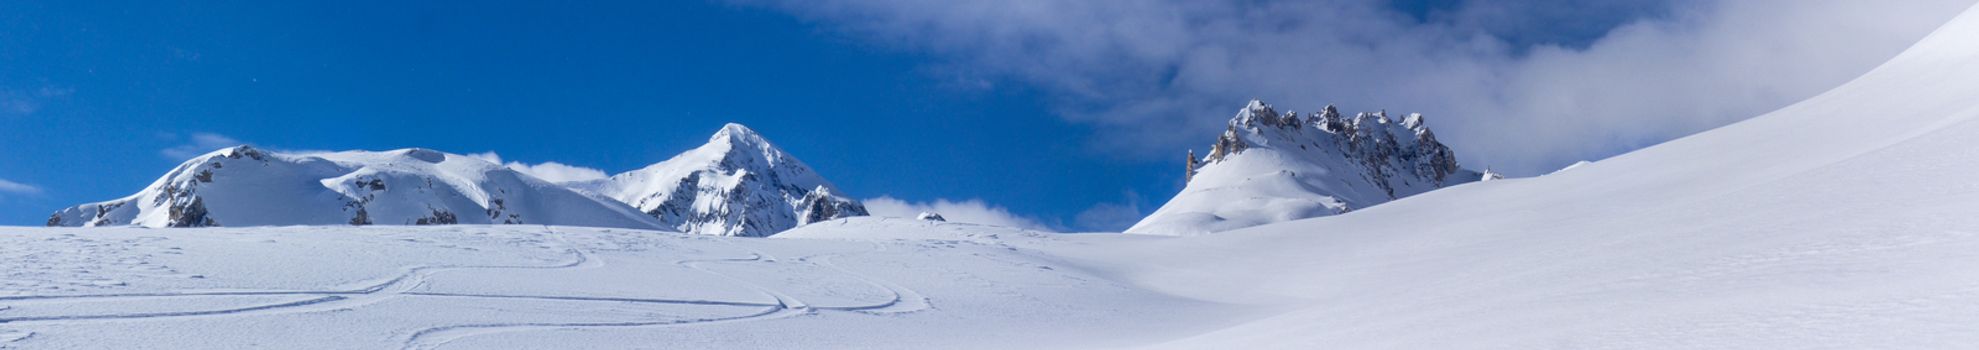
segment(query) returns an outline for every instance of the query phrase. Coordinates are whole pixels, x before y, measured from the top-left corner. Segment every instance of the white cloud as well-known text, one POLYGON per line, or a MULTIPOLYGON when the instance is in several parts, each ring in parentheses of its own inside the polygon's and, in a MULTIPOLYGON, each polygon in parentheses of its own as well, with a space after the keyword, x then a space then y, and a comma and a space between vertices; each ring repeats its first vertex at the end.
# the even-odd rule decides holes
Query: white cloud
MULTIPOLYGON (((160 155, 166 158, 174 160, 185 160, 202 154, 229 147, 238 146, 245 143, 233 138, 218 134, 201 132, 192 134, 182 140, 183 143, 160 150, 160 155)), ((178 139, 177 135, 162 135, 172 139, 178 139)))
POLYGON ((606 173, 597 169, 568 165, 555 162, 547 162, 539 164, 529 165, 517 162, 510 162, 504 165, 512 169, 552 182, 569 182, 601 179, 607 177, 606 173))
POLYGON ((554 183, 573 182, 600 179, 607 177, 606 173, 598 169, 570 165, 554 162, 548 162, 537 164, 527 164, 519 162, 510 162, 504 163, 499 155, 491 151, 480 153, 468 154, 468 156, 480 159, 497 164, 501 164, 510 169, 554 183))
POLYGON ((486 152, 466 154, 466 156, 497 164, 501 164, 503 160, 497 153, 490 151, 486 152))
POLYGON ((1398 12, 1386 0, 1074 1, 977 0, 927 1, 861 0, 734 0, 778 8, 804 18, 833 24, 855 36, 947 58, 935 68, 1039 86, 1049 92, 1062 117, 1094 127, 1096 150, 1164 160, 1187 148, 1202 148, 1247 98, 1261 98, 1283 107, 1309 112, 1333 102, 1348 111, 1424 112, 1442 140, 1455 146, 1466 165, 1536 175, 1584 159, 1595 159, 1755 116, 1837 86, 1879 64, 1973 4, 1973 0, 1864 1, 1754 0, 1667 0, 1564 5, 1550 0, 1468 0, 1420 19, 1398 12), (1573 39, 1541 35, 1553 30, 1590 32, 1588 40, 1563 46, 1545 43, 1573 39))
POLYGON ((914 218, 923 212, 931 212, 941 214, 946 221, 1010 227, 1049 231, 1050 228, 1036 220, 1011 213, 1005 208, 988 204, 979 199, 972 199, 961 201, 952 201, 945 199, 938 199, 932 202, 910 202, 888 196, 866 199, 862 202, 872 216, 914 218))
POLYGON ((4 179, 0 179, 0 193, 27 194, 28 195, 41 193, 41 188, 32 185, 15 182, 4 179))

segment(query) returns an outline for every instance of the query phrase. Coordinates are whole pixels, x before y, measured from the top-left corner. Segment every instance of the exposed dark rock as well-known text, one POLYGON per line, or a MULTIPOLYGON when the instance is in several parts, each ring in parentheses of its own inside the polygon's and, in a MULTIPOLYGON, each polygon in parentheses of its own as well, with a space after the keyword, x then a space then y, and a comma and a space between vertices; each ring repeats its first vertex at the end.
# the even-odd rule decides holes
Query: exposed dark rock
POLYGON ((827 187, 819 186, 805 195, 799 204, 800 212, 799 225, 848 217, 863 216, 869 215, 868 211, 861 203, 837 196, 827 187))
POLYGON ((191 196, 189 201, 175 200, 173 205, 168 208, 168 227, 204 227, 219 226, 218 222, 207 216, 208 212, 203 203, 203 198, 196 196, 191 196))
POLYGON ((368 211, 362 206, 358 206, 354 215, 349 223, 356 226, 371 225, 372 223, 368 215, 368 211))
POLYGON ((117 202, 106 205, 97 205, 96 208, 94 217, 89 224, 91 226, 104 226, 118 224, 110 221, 109 214, 110 212, 120 208, 129 202, 117 202))
POLYGON ((1240 139, 1236 125, 1233 124, 1227 127, 1226 131, 1216 140, 1207 156, 1206 162, 1212 163, 1220 161, 1229 155, 1239 153, 1248 148, 1248 144, 1240 139))
POLYGON ((503 224, 523 224, 520 214, 514 213, 508 213, 504 200, 499 198, 490 199, 489 207, 485 211, 491 221, 498 221, 503 224))
POLYGON ((431 216, 415 219, 414 225, 450 225, 459 223, 454 213, 443 210, 433 209, 431 216))
POLYGON ((1193 150, 1190 149, 1187 154, 1185 177, 1185 183, 1193 179, 1193 177, 1196 173, 1199 166, 1200 166, 1200 162, 1193 150))
POLYGON ((226 156, 227 158, 234 159, 241 159, 243 156, 254 160, 261 160, 265 161, 267 155, 262 151, 246 145, 234 147, 226 156))
POLYGON ((1320 112, 1301 119, 1293 112, 1280 113, 1270 106, 1254 100, 1235 118, 1230 121, 1225 131, 1217 139, 1208 155, 1199 160, 1190 152, 1185 178, 1192 180, 1196 172, 1203 167, 1267 142, 1251 138, 1286 140, 1319 140, 1332 145, 1297 144, 1298 150, 1311 150, 1308 146, 1331 147, 1338 150, 1343 157, 1359 164, 1363 171, 1360 175, 1385 191, 1391 199, 1398 197, 1392 179, 1420 179, 1437 186, 1468 182, 1475 179, 1453 179, 1452 175, 1463 172, 1452 150, 1439 142, 1428 128, 1420 114, 1412 114, 1400 121, 1391 120, 1386 112, 1360 113, 1351 118, 1343 118, 1334 106, 1328 105, 1320 112))
POLYGON ((374 224, 369 217, 366 205, 371 197, 367 196, 365 199, 345 204, 346 209, 354 209, 354 213, 348 224, 356 226, 369 225, 374 224))

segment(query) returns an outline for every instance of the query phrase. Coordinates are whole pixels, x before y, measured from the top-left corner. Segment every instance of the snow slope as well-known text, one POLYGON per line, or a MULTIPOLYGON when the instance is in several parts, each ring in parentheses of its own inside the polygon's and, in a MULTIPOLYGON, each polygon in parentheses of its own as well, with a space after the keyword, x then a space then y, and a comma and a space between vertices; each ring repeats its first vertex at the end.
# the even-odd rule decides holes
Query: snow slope
POLYGON ((0 228, 0 298, 0 349, 529 349, 706 348, 741 349, 1115 348, 1148 345, 1149 335, 1201 333, 1221 323, 1203 320, 1243 318, 1251 310, 1150 292, 1062 264, 1030 248, 988 240, 766 239, 706 236, 639 230, 511 225, 273 227, 154 230, 131 228, 0 228))
POLYGON ((1226 132, 1219 137, 1209 153, 1199 159, 1191 152, 1188 165, 1188 182, 1184 190, 1126 232, 1163 235, 1196 235, 1271 223, 1344 213, 1444 187, 1477 181, 1482 174, 1459 167, 1452 150, 1438 142, 1419 113, 1395 121, 1382 112, 1344 117, 1332 106, 1304 118, 1293 112, 1280 113, 1264 102, 1253 99, 1230 120, 1226 132))
POLYGON ((1277 315, 1163 344, 1167 348, 1765 349, 1949 349, 1979 344, 1979 232, 1979 184, 1970 180, 1979 170, 1979 24, 1979 11, 1969 10, 1913 48, 1859 79, 1812 99, 1760 117, 1552 175, 1481 183, 1441 190, 1344 215, 1263 226, 1212 236, 1148 242, 1115 250, 1081 252, 1097 262, 1140 261, 1150 265, 1121 267, 1121 274, 1150 288, 1200 298, 1283 308, 1277 315))
POLYGON ((130 225, 153 227, 308 225, 548 224, 658 229, 659 223, 615 201, 584 194, 475 158, 418 148, 379 152, 353 151, 329 153, 289 154, 241 146, 219 150, 188 160, 141 191, 126 198, 68 208, 51 215, 48 226, 103 226, 130 225))
POLYGON ((839 194, 835 187, 806 165, 745 126, 730 123, 715 133, 706 144, 662 162, 600 180, 571 185, 578 188, 599 193, 631 205, 663 222, 666 226, 684 232, 715 235, 762 237, 812 222, 868 214, 862 204, 839 194))

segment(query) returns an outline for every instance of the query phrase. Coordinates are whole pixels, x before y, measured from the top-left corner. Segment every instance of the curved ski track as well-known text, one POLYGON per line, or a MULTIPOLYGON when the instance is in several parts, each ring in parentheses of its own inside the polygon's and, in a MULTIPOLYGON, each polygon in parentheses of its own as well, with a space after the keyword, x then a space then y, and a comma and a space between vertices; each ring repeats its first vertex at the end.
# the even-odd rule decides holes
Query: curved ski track
MULTIPOLYGON (((840 267, 830 260, 845 253, 818 254, 793 259, 795 263, 808 264, 836 271, 892 295, 889 300, 875 304, 847 306, 813 306, 784 292, 701 266, 705 264, 740 264, 785 263, 766 253, 723 240, 725 244, 750 252, 750 256, 742 258, 676 260, 678 265, 728 280, 757 292, 775 303, 738 301, 539 295, 514 295, 426 292, 415 291, 434 274, 445 271, 482 269, 505 270, 597 268, 605 265, 604 261, 576 248, 565 249, 571 257, 568 262, 550 265, 449 265, 412 267, 395 276, 354 289, 336 290, 229 290, 61 295, 3 296, 0 301, 79 301, 84 302, 193 297, 293 296, 301 299, 238 307, 200 310, 7 317, 0 313, 0 325, 24 325, 84 321, 110 322, 121 321, 145 321, 205 317, 235 317, 324 312, 352 309, 399 297, 514 299, 545 301, 612 302, 759 308, 753 312, 738 315, 683 319, 636 320, 615 322, 528 322, 457 324, 419 329, 402 336, 403 349, 434 349, 464 338, 480 335, 524 331, 599 328, 675 327, 779 319, 827 311, 881 315, 909 313, 933 309, 930 299, 913 290, 840 267)), ((884 244, 872 243, 874 252, 885 252, 884 244)), ((549 230, 552 239, 563 240, 562 234, 549 230)), ((20 338, 33 334, 26 331, 20 338)))
MULTIPOLYGON (((618 322, 528 323, 503 323, 467 324, 428 328, 415 332, 406 339, 404 349, 435 349, 457 340, 478 335, 526 331, 592 328, 649 328, 701 325, 779 319, 825 311, 854 312, 879 315, 908 313, 932 309, 929 299, 915 291, 858 274, 831 264, 827 258, 840 254, 823 254, 797 258, 799 263, 809 263, 812 257, 818 257, 816 265, 837 271, 853 277, 875 288, 888 291, 892 296, 888 301, 866 305, 844 306, 815 306, 782 292, 730 275, 704 268, 701 264, 729 264, 778 263, 779 259, 764 252, 721 241, 730 246, 750 252, 750 256, 742 258, 690 259, 675 261, 678 265, 726 279, 755 291, 764 297, 776 300, 775 304, 765 303, 602 298, 573 298, 577 300, 597 300, 733 306, 759 306, 764 308, 754 313, 733 316, 678 320, 657 320, 618 322)), ((885 251, 884 246, 874 242, 874 252, 885 251)), ((561 300, 567 297, 550 297, 561 300)), ((492 296, 502 298, 510 296, 492 296)))

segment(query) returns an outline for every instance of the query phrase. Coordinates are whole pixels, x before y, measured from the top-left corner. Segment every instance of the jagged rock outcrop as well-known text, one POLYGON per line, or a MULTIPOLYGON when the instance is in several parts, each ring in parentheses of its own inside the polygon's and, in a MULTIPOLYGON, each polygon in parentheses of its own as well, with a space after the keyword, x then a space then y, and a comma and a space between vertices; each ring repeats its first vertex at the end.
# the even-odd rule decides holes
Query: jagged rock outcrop
POLYGON ((835 195, 829 187, 819 186, 805 195, 798 205, 800 210, 798 225, 802 225, 836 219, 870 215, 864 205, 851 199, 835 195))
POLYGON ((929 212, 921 212, 917 217, 918 220, 928 221, 945 222, 946 220, 944 217, 937 213, 929 212))
POLYGON ((1214 232, 1274 222, 1337 214, 1444 187, 1476 181, 1483 175, 1460 167, 1452 150, 1438 141, 1421 114, 1410 114, 1396 121, 1383 111, 1345 117, 1332 105, 1309 115, 1278 111, 1261 101, 1253 100, 1233 117, 1202 159, 1189 154, 1186 188, 1167 204, 1127 231, 1131 233, 1186 235, 1214 232))
POLYGON ((624 202, 656 218, 669 228, 699 234, 760 237, 767 236, 804 224, 845 217, 867 215, 866 209, 857 201, 836 195, 839 191, 805 164, 774 145, 753 130, 739 124, 727 124, 713 135, 706 144, 662 162, 600 180, 570 184, 576 187, 624 202))
POLYGON ((1185 183, 1193 178, 1197 171, 1197 169, 1200 165, 1200 160, 1195 153, 1194 150, 1189 150, 1187 154, 1187 159, 1185 163, 1185 183))
POLYGON ((355 151, 327 153, 289 154, 242 146, 215 151, 189 160, 137 193, 121 199, 81 205, 57 211, 48 219, 48 226, 103 226, 188 227, 288 225, 366 225, 541 224, 658 229, 660 223, 621 203, 571 190, 480 159, 423 149, 408 149, 380 152, 355 151))

